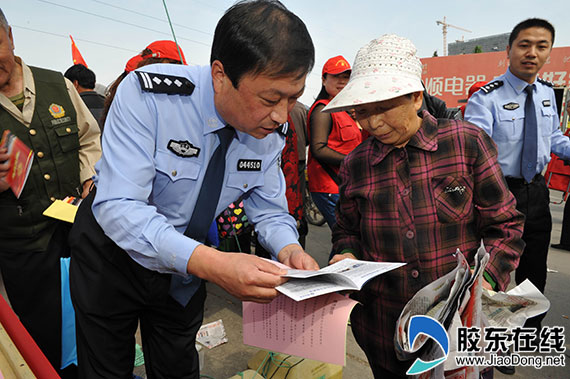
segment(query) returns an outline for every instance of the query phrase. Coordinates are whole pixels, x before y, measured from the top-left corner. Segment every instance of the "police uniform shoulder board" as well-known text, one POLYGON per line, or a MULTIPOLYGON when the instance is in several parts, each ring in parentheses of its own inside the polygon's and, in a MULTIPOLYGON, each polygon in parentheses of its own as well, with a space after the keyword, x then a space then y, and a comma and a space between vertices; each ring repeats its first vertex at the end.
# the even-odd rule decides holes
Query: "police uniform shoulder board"
POLYGON ((488 83, 480 88, 485 94, 487 94, 501 87, 504 83, 503 81, 499 80, 488 83))
POLYGON ((135 71, 143 91, 157 93, 162 93, 170 95, 190 95, 193 93, 195 86, 191 81, 186 78, 177 76, 160 74, 141 71, 135 71))
POLYGON ((549 87, 553 87, 554 85, 553 83, 543 79, 539 78, 537 78, 537 81, 540 83, 545 85, 549 87))

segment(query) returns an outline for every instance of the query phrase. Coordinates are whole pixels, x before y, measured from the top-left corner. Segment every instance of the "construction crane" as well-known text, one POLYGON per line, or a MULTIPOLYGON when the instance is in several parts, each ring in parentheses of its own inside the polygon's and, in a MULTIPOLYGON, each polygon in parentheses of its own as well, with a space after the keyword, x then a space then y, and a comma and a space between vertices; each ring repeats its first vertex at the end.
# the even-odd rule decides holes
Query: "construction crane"
POLYGON ((436 21, 437 26, 438 25, 442 25, 443 39, 443 56, 447 56, 447 28, 450 27, 467 32, 471 32, 470 30, 446 23, 446 17, 444 16, 442 21, 436 21))

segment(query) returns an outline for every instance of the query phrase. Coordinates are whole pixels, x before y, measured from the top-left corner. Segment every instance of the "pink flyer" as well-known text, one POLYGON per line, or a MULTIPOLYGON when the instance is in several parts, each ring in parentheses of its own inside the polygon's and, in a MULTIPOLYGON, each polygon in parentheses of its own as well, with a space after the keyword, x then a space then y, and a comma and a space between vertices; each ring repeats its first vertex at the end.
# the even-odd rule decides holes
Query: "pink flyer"
POLYGON ((244 344, 254 346, 272 351, 298 356, 319 361, 341 365, 345 366, 347 324, 350 313, 357 302, 349 298, 336 293, 332 293, 297 302, 284 295, 280 295, 268 304, 261 304, 250 302, 243 302, 243 328, 244 344))

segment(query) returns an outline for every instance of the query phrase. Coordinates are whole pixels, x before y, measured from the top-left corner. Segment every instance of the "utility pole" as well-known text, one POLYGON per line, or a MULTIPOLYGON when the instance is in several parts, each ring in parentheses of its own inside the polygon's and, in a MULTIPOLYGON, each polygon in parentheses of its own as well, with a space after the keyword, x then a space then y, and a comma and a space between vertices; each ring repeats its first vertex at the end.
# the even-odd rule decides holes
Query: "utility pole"
POLYGON ((460 27, 449 24, 446 21, 446 17, 444 16, 442 21, 436 21, 437 26, 438 25, 442 25, 443 41, 443 56, 447 56, 447 28, 450 27, 460 30, 468 32, 472 32, 471 31, 460 27))

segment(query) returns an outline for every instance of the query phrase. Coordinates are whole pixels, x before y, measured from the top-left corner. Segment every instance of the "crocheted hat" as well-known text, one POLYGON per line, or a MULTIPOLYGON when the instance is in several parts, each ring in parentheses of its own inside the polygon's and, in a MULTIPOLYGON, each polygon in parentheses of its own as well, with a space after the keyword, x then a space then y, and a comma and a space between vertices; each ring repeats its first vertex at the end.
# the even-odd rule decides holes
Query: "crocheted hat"
POLYGON ((393 35, 384 35, 372 41, 360 49, 357 53, 349 81, 342 91, 333 98, 323 111, 328 113, 351 109, 356 105, 387 100, 418 91, 423 91, 423 86, 421 81, 422 65, 416 54, 416 48, 409 39, 393 35))

